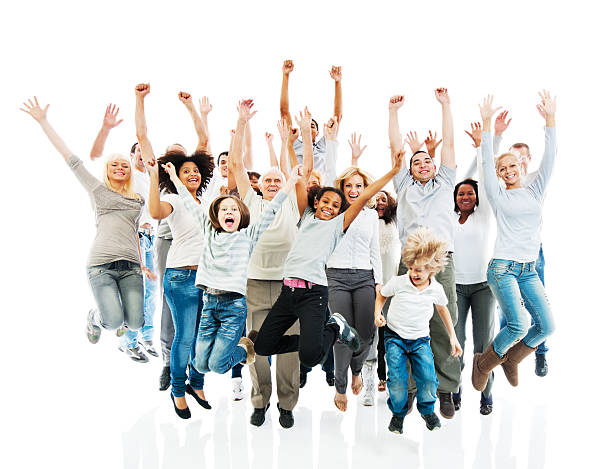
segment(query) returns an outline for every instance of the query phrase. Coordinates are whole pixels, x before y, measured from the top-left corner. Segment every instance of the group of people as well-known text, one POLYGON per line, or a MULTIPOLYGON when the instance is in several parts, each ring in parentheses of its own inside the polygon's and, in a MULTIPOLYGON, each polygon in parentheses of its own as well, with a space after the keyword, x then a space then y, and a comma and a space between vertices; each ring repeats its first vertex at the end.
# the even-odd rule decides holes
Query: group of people
MULTIPOLYGON (((437 88, 434 94, 442 113, 442 139, 432 132, 421 142, 414 131, 401 138, 398 115, 405 96, 395 95, 389 101, 390 170, 377 180, 358 166, 365 147, 354 133, 349 141, 352 166, 337 174, 338 132, 342 117, 342 67, 332 67, 330 75, 334 83, 334 115, 323 124, 323 136, 307 108, 292 118, 289 108, 289 79, 294 67, 290 60, 283 62, 279 130, 281 145, 278 159, 271 134, 266 134, 271 168, 254 171, 250 121, 256 113, 253 100, 241 100, 229 150, 212 157, 207 119, 212 106, 205 96, 197 109, 189 92, 177 95, 191 116, 199 141, 193 154, 175 142, 157 158, 147 134, 145 99, 151 89, 147 83, 135 86, 135 139, 129 158, 115 153, 108 157, 101 181, 90 173, 49 124, 46 109, 33 97, 21 108, 36 120, 90 196, 96 217, 96 235, 87 262, 87 274, 96 305, 87 316, 87 339, 96 344, 104 327, 120 336, 118 348, 136 362, 148 362, 147 355, 159 356, 153 342, 156 291, 161 290, 161 340, 163 363, 159 390, 171 389, 170 397, 176 414, 183 419, 192 416, 184 394, 190 394, 201 407, 212 408, 203 391, 206 373, 232 373, 234 398, 242 398, 241 366, 249 365, 253 411, 249 422, 262 426, 272 396, 271 357, 275 356, 279 422, 285 429, 294 426, 293 410, 311 369, 322 364, 328 385, 335 387, 334 405, 346 412, 348 386, 364 405, 374 405, 375 389, 389 392, 390 432, 402 433, 404 419, 414 403, 430 431, 442 426, 434 408, 438 399, 441 416, 452 419, 462 400, 461 374, 467 317, 471 310, 474 350, 471 381, 480 396, 480 414, 492 413, 493 369, 500 364, 510 384, 518 385, 518 363, 536 350, 536 375, 547 375, 545 338, 555 329, 544 287, 544 257, 540 239, 542 207, 556 152, 555 127, 556 100, 543 90, 537 108, 545 121, 545 151, 539 170, 528 174, 529 146, 517 142, 500 155, 501 136, 510 123, 507 110, 498 114, 489 95, 480 106, 481 122, 474 122, 467 131, 477 152, 465 179, 458 182, 451 101, 447 89, 437 88), (487 240, 495 219, 497 234, 492 254, 487 240), (501 320, 497 335, 495 303, 501 320), (384 188, 392 180, 396 195, 384 188), (440 147, 439 168, 435 152, 440 147)), ((109 105, 90 154, 92 159, 101 156, 110 130, 120 123, 117 106, 109 105)))

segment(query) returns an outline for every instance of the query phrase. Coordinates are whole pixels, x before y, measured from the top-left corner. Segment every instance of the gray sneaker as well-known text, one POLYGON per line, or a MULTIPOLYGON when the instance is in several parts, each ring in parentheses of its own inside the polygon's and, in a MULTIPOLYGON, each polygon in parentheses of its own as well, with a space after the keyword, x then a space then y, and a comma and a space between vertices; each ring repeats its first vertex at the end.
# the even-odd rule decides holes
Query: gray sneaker
POLYGON ((338 342, 345 345, 353 351, 357 351, 359 349, 360 343, 359 335, 355 329, 349 325, 345 318, 339 313, 335 313, 330 316, 327 324, 335 324, 339 327, 339 331, 338 342))
POLYGON ((95 344, 99 341, 101 334, 101 328, 95 324, 95 309, 91 309, 88 313, 87 320, 86 334, 88 339, 91 344, 95 344))
POLYGON ((148 358, 138 345, 133 348, 124 348, 120 345, 117 347, 120 351, 125 353, 134 361, 142 363, 145 363, 149 361, 148 358))
POLYGON ((159 355, 155 348, 154 349, 153 341, 149 340, 139 339, 139 343, 149 355, 156 357, 160 356, 159 355))

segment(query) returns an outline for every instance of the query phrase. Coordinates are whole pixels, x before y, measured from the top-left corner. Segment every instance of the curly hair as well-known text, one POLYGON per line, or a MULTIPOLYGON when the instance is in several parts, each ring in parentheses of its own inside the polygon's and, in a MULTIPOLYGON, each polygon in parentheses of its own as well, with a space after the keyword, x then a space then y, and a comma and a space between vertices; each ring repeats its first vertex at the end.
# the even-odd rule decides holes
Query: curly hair
POLYGON ((379 217, 379 219, 383 219, 385 221, 385 225, 396 221, 397 215, 397 201, 387 190, 382 190, 378 192, 384 193, 387 198, 387 205, 384 210, 382 216, 379 217))
POLYGON ((177 190, 166 171, 162 168, 162 164, 172 163, 179 175, 180 169, 185 162, 192 162, 196 164, 201 177, 200 185, 196 191, 196 195, 200 196, 210 180, 212 176, 214 168, 214 162, 213 158, 209 153, 199 151, 190 156, 186 155, 179 151, 171 151, 166 153, 158 159, 159 170, 159 185, 161 190, 165 190, 168 193, 177 194, 177 190))
POLYGON ((326 192, 332 192, 338 195, 341 199, 340 212, 338 213, 342 213, 348 209, 350 205, 346 199, 344 193, 340 190, 334 187, 328 186, 324 187, 314 186, 308 191, 308 202, 310 207, 314 210, 314 202, 321 199, 326 192))
POLYGON ((421 227, 412 233, 408 238, 402 251, 401 258, 404 265, 408 267, 415 265, 424 266, 434 274, 441 272, 447 263, 447 253, 448 247, 446 243, 434 237, 432 233, 425 227, 421 227))
POLYGON ((479 201, 478 182, 470 178, 468 178, 455 185, 454 191, 454 211, 459 214, 460 212, 459 206, 457 204, 457 196, 459 189, 460 185, 470 185, 474 190, 476 197, 475 207, 479 205, 479 201))

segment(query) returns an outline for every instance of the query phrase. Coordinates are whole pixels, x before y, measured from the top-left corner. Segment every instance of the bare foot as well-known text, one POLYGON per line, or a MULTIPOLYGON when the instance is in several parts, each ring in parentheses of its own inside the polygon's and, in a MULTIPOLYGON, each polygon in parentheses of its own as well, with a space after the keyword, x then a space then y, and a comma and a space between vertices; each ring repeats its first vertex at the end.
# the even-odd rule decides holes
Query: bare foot
POLYGON ((335 405, 340 411, 345 412, 347 408, 347 402, 348 402, 346 394, 341 394, 337 392, 336 392, 334 400, 335 405))
POLYGON ((386 381, 382 380, 379 380, 378 389, 379 392, 384 392, 386 389, 386 381))
POLYGON ((363 381, 360 374, 356 376, 352 375, 352 381, 351 388, 354 395, 358 395, 361 391, 363 387, 363 381))
POLYGON ((177 397, 173 395, 173 397, 176 407, 181 410, 188 408, 185 397, 177 397))

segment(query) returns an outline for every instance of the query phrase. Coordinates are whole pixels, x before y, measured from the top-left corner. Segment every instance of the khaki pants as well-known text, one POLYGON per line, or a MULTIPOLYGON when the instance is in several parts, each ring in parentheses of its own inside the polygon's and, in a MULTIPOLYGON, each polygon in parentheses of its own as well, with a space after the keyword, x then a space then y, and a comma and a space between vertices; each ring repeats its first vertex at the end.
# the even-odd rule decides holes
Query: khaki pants
MULTIPOLYGON (((283 282, 279 280, 261 280, 247 279, 247 330, 259 330, 263 322, 280 294, 283 282)), ((281 408, 287 410, 293 410, 298 401, 299 393, 299 361, 298 352, 275 355, 276 365, 276 383, 278 400, 281 408)), ((272 391, 270 363, 267 356, 256 355, 256 361, 249 366, 252 384, 251 401, 254 408, 263 408, 269 403, 272 391)), ((292 327, 286 331, 286 335, 299 334, 299 324, 297 320, 292 327)))

